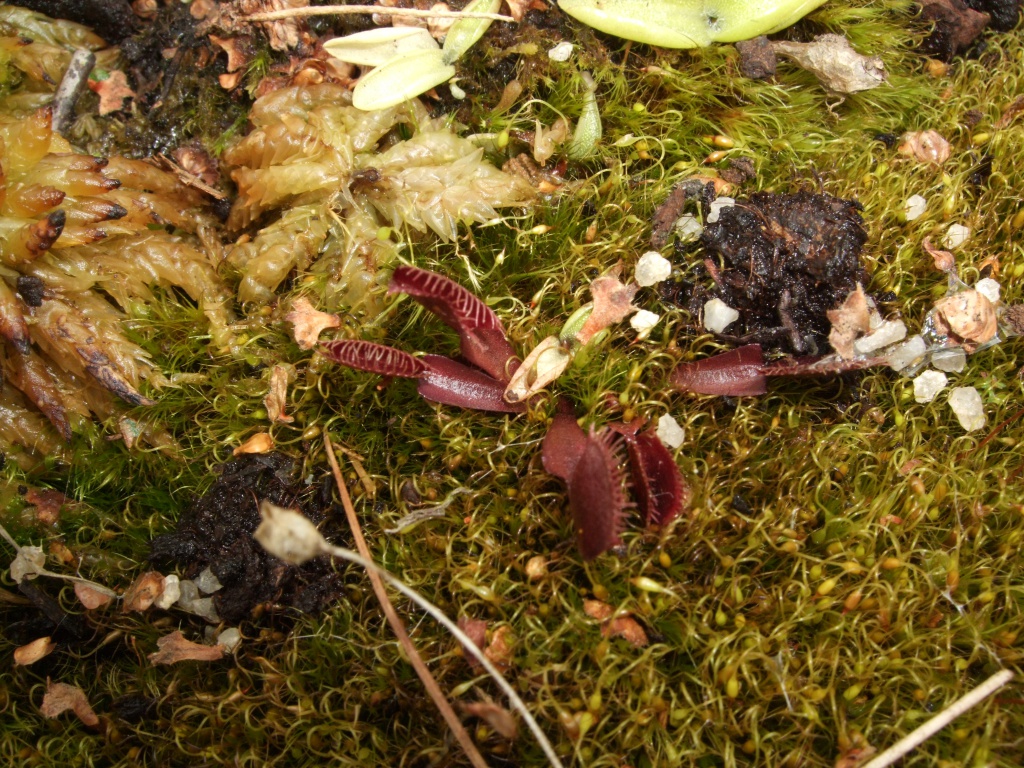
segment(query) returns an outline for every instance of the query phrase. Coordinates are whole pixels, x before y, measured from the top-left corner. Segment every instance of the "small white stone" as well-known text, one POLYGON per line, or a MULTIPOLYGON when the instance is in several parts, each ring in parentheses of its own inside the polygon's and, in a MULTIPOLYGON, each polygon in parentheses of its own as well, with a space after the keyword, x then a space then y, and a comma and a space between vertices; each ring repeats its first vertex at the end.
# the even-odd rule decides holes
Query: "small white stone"
POLYGON ((630 322, 631 327, 638 333, 640 338, 645 338, 650 332, 660 319, 660 315, 646 310, 639 310, 631 317, 630 322))
POLYGON ((716 223, 719 219, 720 211, 725 208, 734 206, 736 202, 732 197, 722 196, 715 199, 710 205, 710 209, 706 217, 706 223, 716 223))
POLYGON ((657 437, 669 448, 675 449, 681 446, 685 438, 685 434, 683 429, 673 417, 669 415, 664 415, 659 417, 656 430, 657 437))
POLYGON ((449 89, 451 94, 454 99, 459 100, 464 100, 466 97, 466 91, 453 82, 449 84, 449 89))
POLYGON ((693 215, 687 214, 680 217, 673 225, 675 231, 680 240, 687 241, 695 239, 701 235, 704 228, 693 215))
POLYGON ((946 385, 948 380, 946 375, 938 371, 928 370, 923 372, 914 379, 914 395, 916 403, 927 403, 932 401, 935 397, 946 385))
POLYGON ((958 387, 951 391, 948 401, 963 429, 969 432, 983 428, 986 423, 986 419, 980 394, 974 387, 958 387))
POLYGON ((648 251, 639 258, 635 270, 635 281, 642 287, 649 287, 668 279, 671 275, 672 267, 671 263, 656 251, 648 251))
POLYGON ((232 653, 238 646, 242 639, 241 634, 238 628, 233 627, 224 630, 217 635, 216 639, 217 643, 224 647, 226 653, 232 653))
POLYGON ((974 289, 979 293, 983 295, 987 298, 994 304, 999 303, 1001 291, 1001 286, 999 282, 991 278, 984 278, 975 284, 974 289))
POLYGON ((174 574, 165 576, 164 583, 164 589, 162 593, 153 603, 154 607, 163 610, 169 609, 179 598, 181 594, 180 581, 178 576, 174 574))
POLYGON ((905 217, 907 221, 913 221, 923 215, 927 207, 927 200, 919 194, 915 194, 907 199, 904 206, 905 212, 905 217))
POLYGON ((966 364, 966 352, 960 347, 953 347, 951 348, 938 350, 932 354, 931 363, 936 369, 946 372, 959 372, 963 370, 966 364))
POLYGON ((574 47, 572 43, 563 41, 548 50, 548 56, 550 60, 558 62, 566 62, 572 55, 574 47))
POLYGON ((924 356, 927 346, 922 336, 916 335, 890 349, 885 356, 886 363, 895 371, 900 371, 910 366, 924 356))
POLYGON ((903 340, 906 336, 907 330, 903 320, 885 320, 875 331, 868 335, 854 341, 854 351, 856 355, 866 355, 891 344, 903 340))
POLYGON ((211 568, 207 567, 198 576, 195 580, 197 586, 200 591, 206 594, 211 594, 221 589, 223 585, 219 581, 213 572, 211 568))
POLYGON ((954 223, 949 226, 947 230, 943 241, 946 248, 953 249, 958 247, 968 240, 970 233, 970 229, 960 224, 954 223))
POLYGON ((716 298, 707 301, 704 305, 704 327, 708 330, 714 333, 722 333, 731 324, 739 318, 739 312, 720 299, 716 298))
POLYGON ((183 605, 191 602, 199 598, 199 590, 194 581, 185 579, 187 580, 180 580, 178 585, 179 591, 179 597, 178 602, 183 605))

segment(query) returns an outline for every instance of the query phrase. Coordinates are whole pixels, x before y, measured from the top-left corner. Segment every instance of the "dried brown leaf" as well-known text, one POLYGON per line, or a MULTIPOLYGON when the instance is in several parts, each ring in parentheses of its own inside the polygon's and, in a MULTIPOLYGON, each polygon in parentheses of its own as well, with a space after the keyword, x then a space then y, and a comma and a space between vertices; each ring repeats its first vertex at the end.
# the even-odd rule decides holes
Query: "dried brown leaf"
POLYGON ((921 245, 927 253, 932 256, 934 265, 937 270, 945 272, 950 272, 956 269, 956 263, 954 255, 949 251, 936 248, 932 243, 930 237, 925 237, 921 245))
POLYGON ((905 133, 902 138, 902 142, 898 148, 898 152, 905 156, 914 158, 920 162, 941 165, 950 157, 951 152, 950 143, 935 130, 925 130, 905 133))
POLYGON ((600 600, 584 600, 584 611, 586 615, 600 621, 604 621, 612 617, 614 613, 613 607, 601 601, 600 600))
POLYGON ((88 87, 100 96, 99 115, 103 116, 122 109, 127 98, 135 98, 136 94, 129 86, 125 73, 120 70, 112 70, 105 79, 98 80, 88 79, 88 87))
POLYGON ((596 279, 591 284, 590 289, 593 299, 594 308, 584 325, 575 335, 580 344, 587 344, 597 333, 635 313, 639 309, 631 303, 639 287, 635 282, 625 286, 618 278, 618 267, 613 273, 596 279))
POLYGON ((527 400, 553 382, 564 372, 572 358, 568 350, 562 347, 557 336, 549 336, 542 340, 530 353, 513 375, 504 393, 505 402, 519 403, 527 400))
POLYGON ((611 619, 603 624, 601 628, 601 635, 606 638, 622 637, 635 647, 644 647, 649 644, 649 640, 642 626, 634 619, 626 614, 611 619))
POLYGON ((224 654, 224 647, 220 645, 208 646, 187 640, 179 630, 157 640, 158 651, 147 656, 153 665, 166 664, 172 664, 182 661, 215 661, 221 659, 224 654))
POLYGON ((861 285, 858 282, 856 289, 848 295, 844 303, 834 310, 827 311, 827 317, 832 326, 829 336, 829 343, 842 359, 851 359, 855 356, 854 343, 856 339, 870 330, 870 315, 866 296, 861 285))
POLYGON ((59 514, 63 506, 68 500, 64 494, 55 490, 49 490, 29 489, 25 495, 25 500, 30 504, 35 506, 35 512, 37 520, 46 525, 55 525, 59 518, 59 514))
POLYGON ((75 582, 74 587, 75 595, 84 607, 88 610, 93 610, 109 603, 114 597, 113 592, 108 591, 104 591, 83 582, 75 582))
POLYGON ((485 655, 500 671, 505 671, 510 667, 513 654, 512 646, 515 640, 511 627, 504 625, 495 630, 489 644, 484 650, 485 655))
POLYGON ((517 734, 518 725, 515 718, 511 712, 496 703, 488 701, 463 703, 462 708, 466 714, 483 719, 497 733, 507 739, 514 739, 517 734))
POLYGON ((244 443, 233 450, 233 455, 238 456, 243 454, 258 453, 266 453, 270 451, 274 448, 274 441, 270 434, 266 432, 260 432, 247 439, 244 443))
POLYGON ((27 666, 32 664, 48 655, 54 650, 55 645, 49 636, 39 638, 23 646, 19 647, 14 650, 13 655, 15 665, 27 666))
POLYGON ((219 47, 227 54, 226 72, 231 73, 246 69, 252 57, 252 41, 245 37, 221 37, 212 34, 208 36, 209 41, 219 47))
POLYGON ((945 334, 951 333, 963 340, 975 343, 964 347, 970 351, 972 346, 985 343, 994 338, 998 330, 998 324, 995 307, 987 297, 975 290, 969 289, 947 296, 936 303, 934 308, 936 329, 945 334))
POLYGON ((91 707, 84 692, 81 688, 63 683, 54 683, 48 680, 46 693, 44 695, 40 710, 43 715, 48 718, 55 718, 64 712, 71 710, 85 726, 94 727, 99 724, 99 718, 91 707))
POLYGON ((125 593, 122 610, 127 613, 133 611, 142 612, 146 610, 163 594, 165 579, 163 575, 155 571, 150 571, 142 574, 129 588, 125 593))
POLYGON ((287 403, 287 389, 289 377, 289 370, 283 366, 275 365, 271 372, 269 392, 263 400, 267 411, 268 418, 271 422, 292 423, 294 418, 285 414, 285 407, 287 403))
MULTIPOLYGON (((468 636, 479 649, 483 650, 486 646, 486 633, 488 621, 479 619, 472 619, 466 616, 460 616, 457 622, 458 627, 468 636)), ((471 667, 475 669, 480 667, 480 662, 473 656, 467 653, 466 657, 471 667)))
POLYGON ((321 332, 326 329, 340 327, 341 323, 340 318, 336 315, 316 310, 306 298, 299 298, 292 302, 292 311, 285 316, 285 320, 293 324, 293 337, 300 348, 304 350, 312 349, 317 343, 321 332))

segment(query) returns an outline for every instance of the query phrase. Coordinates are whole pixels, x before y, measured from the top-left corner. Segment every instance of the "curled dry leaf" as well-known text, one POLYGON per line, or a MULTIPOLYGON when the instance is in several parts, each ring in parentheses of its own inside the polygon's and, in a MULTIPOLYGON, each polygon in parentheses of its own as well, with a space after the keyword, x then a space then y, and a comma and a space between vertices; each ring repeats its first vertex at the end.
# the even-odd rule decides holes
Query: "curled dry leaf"
POLYGON ((81 688, 63 683, 53 683, 48 680, 46 693, 44 695, 40 710, 43 715, 48 718, 55 718, 64 712, 71 710, 85 726, 96 727, 100 722, 98 717, 91 707, 84 692, 81 688))
POLYGON ((513 714, 503 707, 491 701, 481 701, 462 704, 462 709, 466 714, 483 719, 497 733, 507 739, 514 739, 517 734, 518 725, 513 714))
POLYGON ((886 74, 881 58, 874 56, 865 56, 855 51, 845 37, 834 33, 817 36, 811 43, 780 41, 771 43, 775 53, 790 58, 816 76, 823 86, 832 92, 845 94, 873 89, 885 82, 886 74))
POLYGON ((125 593, 122 611, 126 613, 134 611, 141 612, 146 610, 163 594, 165 577, 157 571, 150 571, 142 574, 129 588, 125 593))
POLYGON ((525 401, 554 381, 563 373, 573 356, 561 344, 557 336, 549 336, 540 342, 526 358, 513 375, 504 393, 504 399, 511 404, 525 401))
POLYGON ((81 604, 88 610, 93 610, 111 602, 115 596, 113 592, 109 590, 102 589, 95 585, 90 585, 83 582, 75 582, 74 587, 75 594, 81 604))
POLYGON ((42 548, 35 546, 23 546, 18 548, 18 552, 9 569, 12 580, 17 584, 26 578, 32 578, 45 572, 45 564, 46 556, 42 548))
POLYGON ((285 414, 285 408, 287 404, 287 389, 289 377, 289 370, 283 366, 275 365, 271 372, 269 393, 263 398, 269 420, 273 423, 292 423, 294 418, 285 414))
POLYGON ((323 330, 340 327, 340 318, 336 315, 316 310, 306 298, 299 298, 292 302, 292 311, 285 316, 285 320, 293 324, 293 336, 298 346, 305 351, 311 349, 317 344, 319 337, 323 330))
POLYGON ((934 308, 936 329, 943 334, 952 334, 967 342, 973 342, 972 346, 985 343, 994 338, 998 330, 998 325, 995 307, 989 299, 976 290, 968 289, 943 298, 936 303, 934 308))
POLYGON ((930 237, 925 237, 921 245, 927 253, 932 256, 934 265, 937 270, 945 272, 953 272, 956 268, 956 263, 954 255, 949 251, 936 248, 932 243, 930 237))
POLYGON ((48 655, 54 650, 55 645, 49 636, 39 638, 29 643, 14 650, 13 655, 15 665, 27 666, 32 664, 48 655))
POLYGON ((832 326, 829 336, 829 343, 842 359, 850 359, 855 356, 854 341, 870 329, 870 315, 866 296, 861 285, 858 282, 856 289, 848 295, 844 303, 834 310, 829 310, 826 314, 832 326))
POLYGON ((153 665, 176 663, 182 661, 215 661, 221 659, 224 654, 224 647, 220 645, 208 646, 187 640, 179 630, 157 640, 158 651, 147 656, 153 665))
POLYGON ((274 448, 274 441, 270 434, 265 432, 260 432, 247 439, 244 443, 233 450, 233 455, 238 456, 243 454, 256 453, 267 453, 274 448))
POLYGON ((912 157, 920 162, 941 165, 949 158, 951 153, 950 144, 935 129, 905 133, 897 151, 904 156, 912 157))

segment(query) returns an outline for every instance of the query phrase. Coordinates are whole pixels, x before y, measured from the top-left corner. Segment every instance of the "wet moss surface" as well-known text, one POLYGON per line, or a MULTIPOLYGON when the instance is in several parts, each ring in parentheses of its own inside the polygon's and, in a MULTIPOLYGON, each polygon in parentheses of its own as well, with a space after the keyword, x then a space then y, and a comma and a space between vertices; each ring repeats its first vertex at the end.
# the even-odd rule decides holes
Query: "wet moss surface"
MULTIPOLYGON (((675 247, 671 237, 660 252, 674 262, 672 282, 639 291, 635 304, 663 316, 644 342, 624 323, 589 351, 524 415, 487 414, 433 405, 417 397, 414 383, 342 369, 297 346, 285 317, 293 295, 316 296, 323 274, 290 274, 274 304, 238 306, 232 351, 212 348, 199 310, 172 290, 158 291, 134 312, 128 333, 176 386, 145 391, 157 404, 128 411, 133 419, 167 429, 179 449, 172 455, 110 439, 114 424, 85 422, 65 449, 30 471, 6 461, 0 520, 20 543, 42 545, 50 568, 125 590, 150 564, 151 545, 182 526, 197 540, 211 537, 196 521, 197 500, 221 483, 233 450, 256 432, 269 431, 282 457, 256 492, 311 501, 335 544, 349 537, 327 488, 324 434, 359 458, 361 474, 346 457, 342 466, 375 559, 452 616, 484 620, 510 644, 507 673, 569 766, 760 765, 827 766, 866 744, 882 750, 1001 667, 1021 671, 1024 397, 1020 340, 1010 339, 972 355, 950 383, 980 390, 988 425, 967 434, 941 395, 932 404, 915 403, 912 380, 881 368, 822 379, 775 379, 759 398, 688 397, 670 390, 672 367, 730 346, 702 329, 686 298, 714 290, 700 246, 675 247), (628 524, 622 549, 584 564, 576 547, 563 486, 541 467, 540 446, 560 393, 576 402, 584 425, 672 415, 686 432, 675 459, 693 492, 691 510, 662 530, 628 524), (644 648, 608 635, 583 606, 596 599, 630 614, 648 634, 644 648), (24 495, 27 488, 55 488, 70 497, 54 526, 42 525, 24 495), (285 409, 295 421, 270 423, 265 402, 273 365, 291 366, 285 409), (407 513, 438 506, 443 514, 398 533, 388 533, 407 513)), ((504 53, 519 42, 514 29, 494 30, 459 64, 468 98, 456 108, 467 131, 508 138, 487 145, 496 165, 528 149, 526 134, 562 115, 580 117, 584 69, 594 73, 605 134, 592 159, 567 164, 563 191, 446 242, 413 232, 389 232, 403 261, 441 272, 485 297, 523 355, 589 299, 588 284, 621 260, 627 274, 650 243, 655 213, 682 180, 748 160, 756 173, 737 187, 737 198, 769 193, 856 200, 866 236, 859 253, 868 291, 915 329, 948 286, 921 245, 957 222, 971 228, 970 240, 955 251, 962 280, 995 275, 1009 304, 1022 301, 1024 120, 1006 111, 1024 92, 1024 50, 1019 29, 986 35, 974 54, 937 68, 918 52, 927 31, 908 3, 835 1, 786 34, 802 39, 824 31, 844 32, 859 51, 882 56, 890 76, 884 87, 838 99, 796 66, 781 62, 776 81, 743 79, 733 45, 677 53, 605 38, 551 11, 526 17, 537 52, 504 53), (952 157, 941 167, 914 162, 877 137, 934 128, 952 143, 952 157), (528 87, 522 99, 498 113, 502 88, 514 74, 528 87), (562 38, 582 44, 568 63, 550 62, 545 50, 562 38), (902 204, 915 193, 929 200, 923 217, 906 222, 902 204)), ((242 645, 222 661, 154 667, 147 659, 159 638, 177 629, 202 642, 206 623, 180 610, 122 613, 119 606, 85 612, 65 583, 41 578, 32 583, 50 599, 23 595, 4 572, 0 605, 0 757, 23 765, 464 765, 384 619, 366 580, 354 568, 321 563, 332 600, 289 607, 276 593, 238 611, 242 645), (38 712, 48 678, 82 687, 101 720, 97 729, 38 712), (67 613, 76 632, 52 632, 58 648, 32 667, 12 666, 12 651, 67 613)), ((939 733, 904 761, 904 765, 1018 765, 1024 715, 1016 682, 939 733)), ((354 307, 334 334, 445 354, 458 349, 457 334, 412 304, 380 296, 380 315, 354 307)), ((406 602, 395 603, 443 689, 455 700, 501 699, 496 688, 470 666, 458 644, 406 602)), ((524 730, 511 743, 472 719, 474 735, 491 765, 543 765, 541 751, 524 730)), ((185 133, 212 141, 224 131, 224 112, 185 133)), ((238 488, 227 506, 243 505, 248 493, 238 488)))

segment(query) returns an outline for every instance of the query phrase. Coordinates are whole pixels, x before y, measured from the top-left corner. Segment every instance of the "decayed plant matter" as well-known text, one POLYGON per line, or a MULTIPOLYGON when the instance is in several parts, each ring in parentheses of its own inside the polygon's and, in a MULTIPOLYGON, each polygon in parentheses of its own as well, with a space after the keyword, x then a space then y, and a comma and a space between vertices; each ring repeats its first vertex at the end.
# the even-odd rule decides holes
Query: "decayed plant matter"
POLYGON ((351 92, 336 84, 285 88, 258 99, 249 116, 255 129, 224 155, 239 194, 228 220, 229 229, 242 230, 271 211, 285 211, 250 241, 232 247, 227 257, 242 273, 240 300, 267 302, 292 269, 322 273, 327 279, 327 303, 357 303, 376 280, 377 268, 391 262, 400 246, 381 227, 424 232, 431 230, 447 241, 456 238, 458 223, 480 223, 497 217, 499 208, 525 204, 534 196, 529 184, 498 169, 483 159, 483 149, 453 133, 444 120, 432 118, 416 99, 385 109, 366 112, 351 106, 351 92), (412 136, 401 141, 399 130, 412 136))
MULTIPOLYGON (((76 420, 114 415, 118 402, 142 406, 153 402, 139 390, 142 382, 154 373, 148 353, 126 336, 122 326, 130 309, 153 298, 153 287, 180 287, 205 313, 214 345, 228 345, 228 295, 199 240, 213 244, 212 223, 198 194, 149 164, 121 158, 104 159, 76 153, 68 142, 52 130, 49 106, 0 117, 0 242, 0 333, 4 338, 0 356, 4 387, 0 393, 0 449, 6 453, 17 447, 41 454, 53 451, 55 437, 29 403, 44 415, 63 439, 70 439, 76 420)), ((7 47, 5 74, 9 81, 20 73, 33 80, 33 65, 53 82, 70 56, 60 45, 93 44, 99 39, 77 26, 42 21, 33 14, 4 13, 3 22, 29 24, 22 34, 42 36, 44 43, 18 42, 7 47)))

